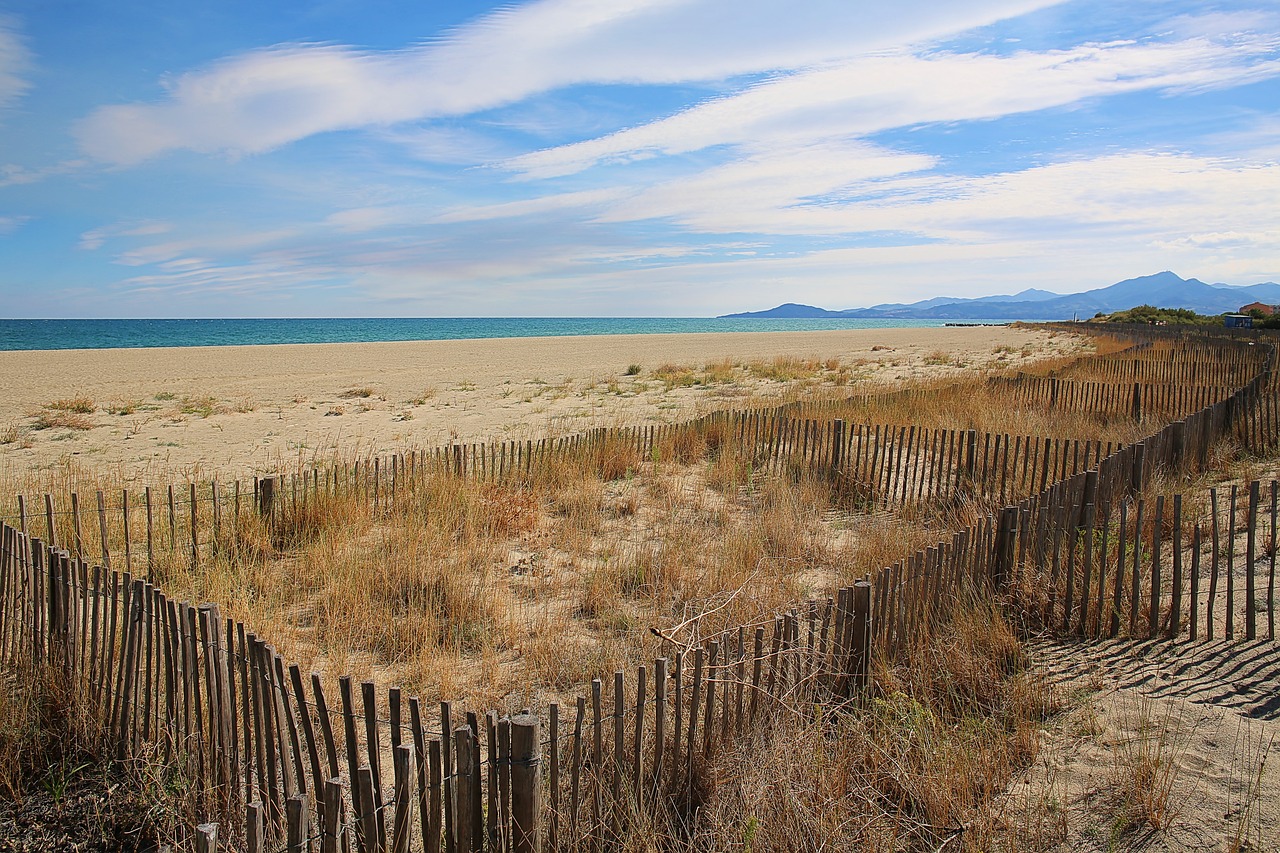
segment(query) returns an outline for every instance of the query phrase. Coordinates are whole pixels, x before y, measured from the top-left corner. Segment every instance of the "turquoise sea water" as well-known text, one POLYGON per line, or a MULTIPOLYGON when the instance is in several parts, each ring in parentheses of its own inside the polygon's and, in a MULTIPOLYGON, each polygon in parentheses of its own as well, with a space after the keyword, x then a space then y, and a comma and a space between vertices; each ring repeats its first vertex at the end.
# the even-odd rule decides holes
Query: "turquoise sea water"
POLYGON ((0 319, 0 350, 95 349, 125 347, 169 347, 474 339, 514 337, 625 334, 793 331, 881 328, 938 327, 945 321, 824 319, 610 318, 333 318, 329 319, 90 319, 40 320, 0 319))

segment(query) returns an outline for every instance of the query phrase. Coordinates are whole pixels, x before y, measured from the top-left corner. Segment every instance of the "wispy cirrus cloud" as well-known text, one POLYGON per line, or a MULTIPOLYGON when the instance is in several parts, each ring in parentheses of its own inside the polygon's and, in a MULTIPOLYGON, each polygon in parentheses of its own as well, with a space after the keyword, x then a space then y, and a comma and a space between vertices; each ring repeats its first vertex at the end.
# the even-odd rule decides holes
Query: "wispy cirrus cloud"
POLYGON ((91 251, 99 249, 111 239, 136 237, 149 237, 169 233, 173 227, 171 223, 163 222, 144 222, 142 223, 122 223, 91 229, 81 233, 77 247, 82 250, 91 251))
POLYGON ((910 0, 869 6, 832 0, 795 4, 777 0, 633 0, 623 3, 601 3, 596 0, 543 0, 489 14, 433 42, 404 50, 377 52, 336 45, 289 44, 239 55, 164 82, 167 96, 156 102, 106 106, 93 111, 76 129, 82 149, 97 160, 128 166, 171 150, 249 154, 264 152, 317 133, 468 114, 516 102, 545 91, 585 83, 659 84, 714 80, 813 66, 871 50, 937 38, 1053 4, 1059 0, 982 0, 961 4, 930 0, 910 0))
POLYGON ((710 171, 686 183, 697 191, 682 194, 680 182, 665 184, 608 207, 598 218, 608 223, 660 218, 701 233, 743 232, 782 235, 841 235, 882 232, 910 233, 920 240, 987 241, 1018 239, 1029 232, 1110 229, 1156 236, 1184 231, 1236 230, 1242 221, 1256 228, 1280 221, 1280 209, 1273 203, 1280 186, 1280 164, 1144 152, 1078 158, 1022 170, 983 175, 910 172, 911 157, 886 155, 882 162, 903 172, 877 179, 855 180, 837 146, 821 150, 807 149, 792 158, 773 157, 774 165, 793 162, 817 179, 807 187, 816 195, 825 184, 831 195, 811 200, 802 196, 806 183, 793 177, 779 182, 775 193, 766 184, 754 195, 750 161, 710 171))
POLYGON ((88 166, 90 162, 83 158, 74 158, 48 166, 33 168, 25 167, 15 164, 6 164, 0 167, 0 188, 38 183, 52 177, 74 173, 88 166))
POLYGON ((23 216, 0 216, 0 236, 6 235, 15 231, 28 221, 31 217, 23 216))
POLYGON ((564 210, 594 209, 619 199, 628 194, 624 188, 604 188, 574 192, 546 194, 535 198, 485 205, 472 205, 445 210, 434 217, 434 221, 444 223, 478 221, 543 215, 564 210))
POLYGON ((0 110, 10 106, 30 90, 30 83, 26 76, 31 66, 32 56, 19 32, 16 22, 0 14, 0 110))
POLYGON ((686 153, 720 145, 735 145, 758 151, 778 146, 790 149, 813 140, 872 135, 885 130, 927 123, 981 120, 1075 104, 1089 98, 1145 90, 1180 90, 1233 85, 1280 75, 1280 41, 1273 35, 1243 34, 1221 42, 1199 37, 1170 43, 1087 44, 1068 49, 1039 52, 1025 51, 1006 56, 949 53, 916 55, 908 52, 861 57, 835 66, 804 71, 754 86, 744 92, 703 103, 664 119, 594 139, 525 154, 505 161, 505 167, 535 179, 571 174, 604 163, 686 153))

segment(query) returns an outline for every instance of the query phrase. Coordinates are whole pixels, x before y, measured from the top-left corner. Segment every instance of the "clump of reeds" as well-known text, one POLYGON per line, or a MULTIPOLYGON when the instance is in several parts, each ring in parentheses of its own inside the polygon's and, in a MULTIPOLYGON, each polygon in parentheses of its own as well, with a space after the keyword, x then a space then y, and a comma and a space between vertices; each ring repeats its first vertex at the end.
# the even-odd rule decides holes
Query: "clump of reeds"
POLYGON ((120 763, 100 750, 102 720, 93 716, 88 705, 68 683, 62 668, 24 660, 10 663, 0 682, 0 800, 4 805, 6 825, 23 827, 21 838, 7 840, 26 845, 23 849, 44 849, 41 845, 62 845, 71 837, 80 845, 94 849, 156 849, 165 844, 179 844, 205 815, 180 767, 169 766, 148 748, 120 763))
POLYGON ((1016 637, 992 602, 975 594, 958 612, 951 627, 917 645, 894 667, 879 665, 871 698, 842 710, 820 709, 810 716, 794 717, 783 711, 751 739, 736 745, 709 767, 700 810, 686 829, 695 849, 735 849, 740 846, 756 851, 796 851, 817 849, 934 850, 979 834, 996 817, 988 814, 990 799, 1030 762, 1036 752, 1038 724, 1057 707, 1052 693, 1027 668, 1016 637))
POLYGON ((1178 804, 1173 798, 1173 789, 1179 775, 1181 758, 1186 749, 1186 737, 1180 717, 1172 704, 1166 704, 1163 710, 1157 710, 1151 700, 1144 698, 1133 712, 1133 731, 1119 736, 1113 753, 1114 763, 1111 776, 1111 792, 1116 810, 1115 828, 1121 833, 1142 829, 1164 830, 1170 826, 1179 812, 1178 804))

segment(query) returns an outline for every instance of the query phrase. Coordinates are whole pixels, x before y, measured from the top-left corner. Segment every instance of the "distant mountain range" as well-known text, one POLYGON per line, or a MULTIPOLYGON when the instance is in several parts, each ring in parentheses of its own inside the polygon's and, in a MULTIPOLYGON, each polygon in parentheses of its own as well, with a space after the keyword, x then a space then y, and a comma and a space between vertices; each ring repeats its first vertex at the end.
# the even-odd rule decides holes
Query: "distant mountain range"
POLYGON ((975 298, 936 297, 911 304, 887 303, 865 308, 830 310, 802 304, 787 303, 765 311, 721 315, 730 318, 816 318, 973 320, 1046 320, 1089 319, 1099 312, 1108 313, 1146 304, 1164 308, 1187 308, 1203 314, 1218 314, 1235 311, 1243 305, 1257 301, 1269 304, 1280 304, 1280 284, 1272 282, 1250 285, 1207 284, 1196 279, 1184 279, 1169 270, 1155 274, 1126 280, 1109 286, 1080 293, 1064 295, 1032 288, 1010 295, 998 295, 975 298))

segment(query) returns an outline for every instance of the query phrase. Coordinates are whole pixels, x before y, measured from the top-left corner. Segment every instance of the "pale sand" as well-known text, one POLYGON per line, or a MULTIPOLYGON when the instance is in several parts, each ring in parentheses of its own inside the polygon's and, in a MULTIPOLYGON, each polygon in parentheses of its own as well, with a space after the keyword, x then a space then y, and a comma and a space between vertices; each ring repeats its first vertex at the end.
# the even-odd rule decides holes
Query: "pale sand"
POLYGON ((708 387, 669 389, 651 373, 664 362, 696 368, 726 358, 736 363, 779 356, 841 361, 852 384, 888 382, 994 364, 1022 364, 1081 346, 1072 336, 1004 327, 643 335, 373 343, 16 352, 0 352, 0 465, 18 474, 72 459, 93 467, 119 466, 128 477, 199 470, 237 476, 325 453, 378 450, 569 433, 596 426, 674 421, 703 410, 785 390, 784 383, 745 378, 708 387), (92 429, 35 428, 38 410, 54 401, 79 396, 93 400, 92 429), (342 396, 354 389, 371 389, 371 397, 342 396), (632 363, 644 368, 638 377, 624 375, 632 363), (940 364, 939 352, 954 356, 951 364, 940 364))
POLYGON ((1272 642, 1133 643, 1117 641, 1097 644, 1032 644, 1031 659, 1044 670, 1065 705, 1065 713, 1047 721, 1039 756, 1021 779, 1012 783, 999 806, 1011 826, 1025 831, 1025 847, 1045 851, 1139 850, 1155 852, 1218 850, 1275 851, 1280 837, 1280 764, 1280 703, 1274 687, 1280 675, 1280 649, 1272 642), (1163 792, 1168 796, 1159 831, 1126 814, 1126 795, 1163 792), (1141 774, 1143 766, 1155 776, 1141 774))

